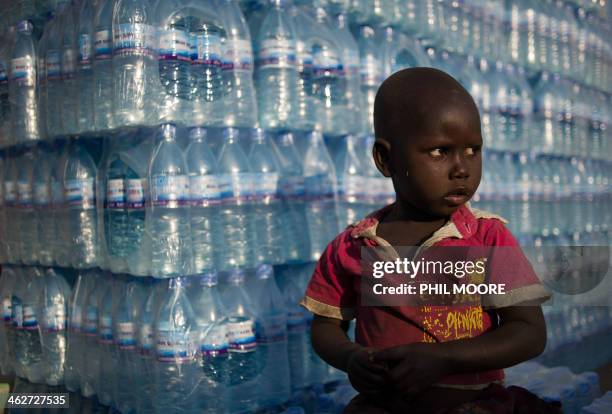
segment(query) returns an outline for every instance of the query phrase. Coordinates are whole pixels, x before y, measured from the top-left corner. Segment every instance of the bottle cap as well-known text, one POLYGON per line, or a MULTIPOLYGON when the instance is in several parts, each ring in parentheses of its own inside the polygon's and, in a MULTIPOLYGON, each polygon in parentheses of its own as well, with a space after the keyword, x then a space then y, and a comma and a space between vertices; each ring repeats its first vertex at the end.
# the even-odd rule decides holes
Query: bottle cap
POLYGON ((225 140, 234 140, 238 139, 239 134, 239 130, 236 128, 226 128, 225 130, 224 128, 223 135, 225 140))
POLYGON ((265 264, 260 264, 256 269, 256 277, 259 279, 265 279, 269 278, 273 276, 273 269, 271 265, 265 264))
POLYGON ((163 138, 166 139, 174 140, 176 136, 176 125, 172 123, 165 123, 167 124, 162 124, 160 127, 160 131, 163 138))
POLYGON ((207 135, 207 131, 205 128, 199 127, 194 127, 189 130, 189 138, 193 140, 198 139, 202 139, 202 140, 206 139, 207 135))
POLYGON ((27 32, 31 32, 33 27, 31 22, 27 20, 21 20, 23 21, 19 21, 16 26, 16 30, 21 33, 27 32))
POLYGON ((239 283, 243 282, 245 278, 245 274, 243 269, 238 268, 236 269, 232 269, 228 274, 228 282, 233 283, 239 283))
POLYGON ((252 139, 255 141, 261 141, 265 139, 265 130, 261 128, 253 128, 251 134, 252 139))
POLYGON ((214 286, 218 284, 218 273, 216 272, 208 272, 198 276, 201 285, 212 286, 214 286))

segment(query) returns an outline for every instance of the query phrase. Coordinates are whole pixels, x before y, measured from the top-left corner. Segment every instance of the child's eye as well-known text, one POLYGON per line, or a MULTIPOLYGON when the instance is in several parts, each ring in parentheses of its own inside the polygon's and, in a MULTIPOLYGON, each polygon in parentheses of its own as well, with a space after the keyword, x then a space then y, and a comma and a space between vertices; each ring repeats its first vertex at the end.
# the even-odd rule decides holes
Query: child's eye
POLYGON ((437 148, 430 150, 430 152, 429 152, 432 157, 440 157, 444 155, 446 151, 444 148, 437 148))
POLYGON ((465 153, 466 155, 471 156, 475 155, 479 150, 481 148, 477 147, 468 147, 467 149, 466 147, 465 153))

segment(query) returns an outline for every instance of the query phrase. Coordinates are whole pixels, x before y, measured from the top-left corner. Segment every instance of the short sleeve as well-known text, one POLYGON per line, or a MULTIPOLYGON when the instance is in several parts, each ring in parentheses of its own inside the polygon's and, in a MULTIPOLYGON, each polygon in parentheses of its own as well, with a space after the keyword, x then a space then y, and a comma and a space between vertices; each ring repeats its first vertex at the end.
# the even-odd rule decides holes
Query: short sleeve
POLYGON ((487 283, 491 285, 504 285, 504 294, 496 294, 483 297, 483 304, 488 308, 497 308, 513 306, 521 304, 528 305, 537 305, 549 299, 551 295, 542 284, 529 261, 522 250, 517 240, 501 221, 491 219, 491 226, 485 237, 485 244, 490 247, 488 262, 486 266, 486 275, 487 283))
POLYGON ((350 234, 344 232, 334 239, 326 248, 319 260, 306 290, 305 295, 300 304, 313 313, 322 316, 345 320, 350 320, 354 318, 357 301, 357 294, 354 287, 354 276, 351 271, 349 262, 353 259, 349 253, 350 234))

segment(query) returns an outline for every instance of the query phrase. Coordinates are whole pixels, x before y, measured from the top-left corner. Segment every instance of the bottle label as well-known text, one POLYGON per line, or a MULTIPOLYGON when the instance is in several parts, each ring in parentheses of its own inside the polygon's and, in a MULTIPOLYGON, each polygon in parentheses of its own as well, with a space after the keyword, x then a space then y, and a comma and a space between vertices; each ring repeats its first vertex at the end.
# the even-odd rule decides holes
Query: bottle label
POLYGON ((358 51, 353 49, 349 49, 345 51, 346 55, 346 60, 349 72, 352 77, 358 76, 360 71, 360 57, 358 51))
POLYGON ((112 344, 113 342, 112 321, 111 317, 107 316, 103 316, 99 318, 98 342, 102 344, 112 344))
POLYGON ((21 86, 34 86, 35 82, 35 70, 34 61, 31 56, 23 56, 25 57, 15 58, 11 59, 11 69, 10 73, 11 77, 11 80, 21 86))
POLYGON ((352 202, 358 201, 364 199, 365 177, 353 175, 345 175, 340 177, 338 184, 339 194, 342 197, 347 201, 352 202))
POLYGON ((91 64, 92 48, 90 34, 80 34, 78 40, 79 53, 78 58, 78 64, 82 67, 89 67, 91 64))
POLYGON ((220 190, 223 204, 243 204, 249 200, 252 195, 252 188, 253 186, 251 173, 238 173, 234 174, 223 174, 219 175, 220 179, 219 183, 220 185, 220 190))
POLYGON ((12 303, 10 298, 8 297, 7 297, 2 300, 2 314, 3 320, 5 323, 9 323, 11 319, 12 303))
POLYGON ((62 79, 66 80, 69 79, 74 79, 76 76, 76 72, 77 54, 75 50, 68 48, 70 49, 64 49, 62 57, 61 68, 62 79))
POLYGON ((381 63, 378 59, 371 55, 367 55, 361 58, 361 81, 362 85, 376 87, 380 84, 382 75, 381 71, 382 67, 381 63))
POLYGON ((229 344, 227 337, 227 331, 225 325, 213 325, 205 335, 201 344, 200 345, 200 352, 202 356, 213 357, 223 355, 228 353, 229 344))
POLYGON ((83 209, 91 209, 95 207, 95 202, 94 181, 92 177, 87 179, 73 179, 65 181, 65 200, 69 207, 77 207, 83 209))
POLYGON ((147 55, 152 56, 156 53, 155 30, 152 26, 140 23, 125 23, 117 25, 113 31, 113 55, 118 56, 142 56, 147 55))
POLYGON ((38 329, 38 322, 34 307, 28 305, 24 305, 22 309, 23 315, 22 325, 24 329, 29 330, 34 330, 38 329))
POLYGON ((71 332, 79 333, 81 331, 82 323, 82 311, 80 307, 81 306, 74 305, 71 310, 70 320, 70 324, 69 327, 71 332))
POLYGON ((306 197, 310 200, 317 200, 329 198, 333 198, 334 192, 333 183, 328 174, 319 174, 307 177, 306 177, 305 181, 306 197))
POLYGON ((145 179, 127 179, 127 209, 143 209, 145 205, 145 193, 144 189, 145 183, 145 179))
POLYGON ((191 176, 189 182, 191 206, 206 206, 218 204, 221 199, 221 191, 219 187, 218 175, 203 175, 201 176, 191 176))
POLYGON ((153 206, 171 207, 171 208, 186 204, 189 194, 189 177, 185 175, 167 176, 169 175, 157 175, 151 178, 152 183, 151 194, 153 206))
POLYGON ((193 33, 191 36, 191 56, 192 64, 195 64, 221 67, 222 61, 222 45, 221 38, 215 34, 205 33, 193 33))
POLYGON ((299 72, 303 72, 312 69, 313 61, 313 57, 311 49, 307 45, 307 44, 302 41, 298 40, 296 43, 296 60, 297 68, 299 72))
POLYGON ((31 183, 27 182, 17 182, 18 203, 21 208, 32 208, 32 187, 31 183))
POLYGON ((151 324, 144 324, 140 326, 139 339, 139 350, 142 355, 149 355, 153 348, 154 339, 153 336, 153 330, 151 324))
POLYGON ((14 303, 12 307, 11 320, 11 325, 16 328, 19 329, 23 329, 23 307, 21 303, 14 303))
POLYGON ((163 60, 171 60, 190 61, 190 46, 189 35, 184 31, 172 29, 167 29, 160 32, 159 44, 158 59, 163 60))
POLYGON ((267 202, 272 200, 277 197, 278 187, 278 173, 251 173, 252 181, 252 193, 255 200, 267 202))
POLYGON ((315 47, 313 51, 313 67, 315 76, 332 75, 340 76, 344 75, 344 68, 340 57, 336 51, 329 48, 315 47))
POLYGON ((241 70, 250 71, 253 67, 253 54, 251 42, 249 40, 233 38, 229 39, 225 49, 223 67, 224 70, 241 70))
POLYGON ((45 308, 43 318, 43 327, 46 332, 57 332, 64 331, 66 327, 66 316, 65 307, 62 305, 51 305, 45 308))
POLYGON ((257 63, 259 68, 295 68, 296 62, 296 56, 295 45, 293 41, 286 39, 266 39, 261 44, 257 54, 257 63))
POLYGON ((106 60, 111 58, 112 43, 111 30, 102 30, 95 33, 94 38, 94 54, 96 60, 106 60))
POLYGON ((279 190, 279 194, 285 199, 296 199, 303 198, 305 194, 305 184, 304 177, 300 176, 289 176, 285 177, 281 177, 278 184, 279 190))
POLYGON ((192 334, 183 330, 160 330, 158 329, 156 333, 156 349, 157 359, 159 362, 176 363, 181 363, 190 362, 194 360, 196 353, 196 347, 192 334))
POLYGON ((245 320, 247 321, 235 322, 229 322, 226 328, 230 352, 243 353, 255 351, 257 345, 253 320, 245 320))
POLYGON ((0 85, 4 85, 8 83, 8 78, 7 69, 1 62, 0 65, 0 85))
POLYGON ((15 183, 12 181, 5 181, 4 186, 4 200, 6 205, 9 206, 13 205, 16 202, 17 198, 17 194, 15 186, 15 183))
POLYGON ((293 307, 288 310, 287 315, 287 327, 288 333, 297 333, 305 331, 307 322, 304 313, 298 308, 293 307))
POLYGON ((134 323, 128 322, 122 323, 117 323, 117 335, 116 342, 120 349, 125 350, 135 350, 136 346, 136 335, 134 323))
POLYGON ((285 314, 274 315, 268 316, 264 319, 258 320, 256 324, 256 337, 257 343, 269 344, 282 341, 286 339, 286 318, 285 314))
POLYGON ((110 179, 107 183, 107 188, 105 204, 105 208, 112 209, 123 209, 125 206, 125 195, 124 179, 110 179))
POLYGON ((83 332, 86 336, 95 337, 97 334, 97 322, 98 317, 97 308, 93 307, 94 306, 89 306, 86 311, 85 320, 83 326, 83 332))
POLYGON ((50 196, 49 185, 46 183, 35 183, 33 187, 33 196, 34 204, 41 207, 46 206, 50 204, 50 196))

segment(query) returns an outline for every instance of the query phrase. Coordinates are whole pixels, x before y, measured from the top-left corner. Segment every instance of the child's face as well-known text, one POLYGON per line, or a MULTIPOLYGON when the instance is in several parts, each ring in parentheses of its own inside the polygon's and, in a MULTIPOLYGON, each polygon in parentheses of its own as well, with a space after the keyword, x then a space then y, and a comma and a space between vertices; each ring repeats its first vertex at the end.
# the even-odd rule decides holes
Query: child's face
POLYGON ((430 119, 426 120, 421 131, 410 137, 396 137, 393 141, 389 157, 394 185, 398 197, 404 203, 428 215, 435 217, 448 216, 473 196, 480 182, 482 165, 481 155, 482 139, 478 112, 464 105, 455 105, 451 103, 435 110, 430 119))

